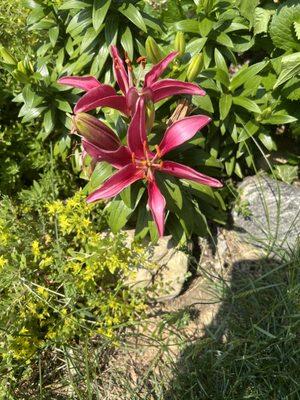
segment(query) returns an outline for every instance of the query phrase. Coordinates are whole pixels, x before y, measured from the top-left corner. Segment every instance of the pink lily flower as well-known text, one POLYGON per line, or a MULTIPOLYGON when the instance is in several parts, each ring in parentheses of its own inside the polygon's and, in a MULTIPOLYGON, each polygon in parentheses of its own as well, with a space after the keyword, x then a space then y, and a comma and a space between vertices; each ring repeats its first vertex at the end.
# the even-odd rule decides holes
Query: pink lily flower
MULTIPOLYGON (((183 94, 204 96, 206 92, 194 84, 186 82, 179 81, 175 79, 158 79, 178 54, 178 52, 172 52, 153 67, 145 76, 144 83, 142 89, 138 91, 137 86, 139 82, 134 82, 134 78, 132 72, 132 67, 130 61, 126 58, 127 70, 126 70, 124 63, 119 54, 116 46, 111 46, 111 53, 113 60, 113 67, 115 78, 123 95, 118 95, 116 91, 112 86, 100 83, 95 77, 89 76, 82 77, 76 76, 69 76, 63 77, 58 80, 59 83, 82 89, 88 93, 81 97, 75 106, 74 113, 85 112, 89 111, 98 107, 111 107, 121 112, 127 116, 133 116, 138 98, 142 97, 147 101, 152 101, 155 103, 170 96, 183 94)), ((146 59, 142 57, 143 62, 146 59)))
POLYGON ((144 99, 140 98, 137 105, 136 111, 129 126, 127 134, 128 149, 127 162, 98 189, 89 195, 87 199, 89 203, 102 199, 114 197, 127 187, 139 180, 146 180, 148 192, 148 206, 155 222, 160 236, 163 236, 164 230, 164 223, 166 202, 164 197, 160 191, 155 178, 157 172, 168 174, 179 178, 191 180, 196 182, 214 187, 222 187, 221 182, 198 172, 191 168, 173 161, 161 160, 166 154, 192 138, 197 132, 211 121, 209 117, 202 115, 189 116, 174 123, 167 129, 162 140, 158 146, 155 146, 156 151, 155 153, 150 150, 147 142, 145 118, 145 108, 144 99))

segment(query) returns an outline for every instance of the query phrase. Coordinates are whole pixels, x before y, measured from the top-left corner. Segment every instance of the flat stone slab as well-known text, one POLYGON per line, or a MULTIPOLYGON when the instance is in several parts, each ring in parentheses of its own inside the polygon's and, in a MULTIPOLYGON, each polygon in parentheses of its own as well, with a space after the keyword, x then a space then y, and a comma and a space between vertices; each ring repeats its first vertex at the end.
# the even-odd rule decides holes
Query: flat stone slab
POLYGON ((300 187, 275 180, 265 175, 259 175, 246 178, 239 186, 240 199, 233 212, 234 228, 242 239, 253 244, 258 247, 269 250, 272 254, 278 254, 282 249, 286 251, 294 251, 300 236, 300 187))

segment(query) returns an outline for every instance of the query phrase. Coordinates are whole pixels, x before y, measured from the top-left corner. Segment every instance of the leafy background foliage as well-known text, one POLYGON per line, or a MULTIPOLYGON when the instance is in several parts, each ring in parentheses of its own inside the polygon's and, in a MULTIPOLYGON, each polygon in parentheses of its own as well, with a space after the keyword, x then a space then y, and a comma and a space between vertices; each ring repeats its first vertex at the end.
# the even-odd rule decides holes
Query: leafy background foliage
MULTIPOLYGON (((180 45, 180 55, 166 73, 166 77, 194 81, 206 90, 208 96, 187 98, 194 112, 210 115, 213 121, 208 128, 177 152, 170 154, 171 158, 216 176, 229 185, 219 192, 186 181, 164 180, 161 185, 169 207, 168 228, 178 242, 184 242, 191 234, 206 235, 211 222, 225 224, 232 197, 229 193, 237 181, 255 172, 265 157, 272 164, 277 178, 290 183, 298 178, 299 170, 300 26, 300 6, 298 0, 289 0, 276 3, 270 0, 172 0, 168 1, 68 0, 40 0, 16 1, 2 0, 0 7, 0 185, 1 199, 0 216, 1 334, 0 376, 17 384, 19 380, 35 373, 38 352, 67 342, 76 343, 86 336, 112 336, 144 312, 144 298, 142 293, 131 294, 123 283, 130 269, 142 256, 140 249, 125 250, 123 236, 116 232, 126 225, 135 226, 137 239, 148 235, 156 241, 157 232, 146 206, 145 190, 138 184, 122 193, 114 201, 91 210, 86 208, 83 197, 100 184, 113 172, 107 164, 98 164, 88 183, 83 180, 88 175, 81 172, 82 164, 77 139, 69 134, 72 109, 80 94, 79 90, 70 90, 56 83, 59 76, 92 74, 104 83, 114 83, 109 47, 113 43, 124 49, 133 60, 143 54, 151 61, 157 61, 180 45), (102 236, 101 232, 109 226, 115 236, 102 236), (73 197, 79 187, 84 187, 82 193, 73 197), (99 279, 105 291, 99 292, 99 279), (36 351, 31 365, 32 348, 36 351)), ((155 132, 160 137, 179 100, 174 98, 157 104, 155 132)), ((123 139, 128 121, 105 108, 98 113, 123 139)))

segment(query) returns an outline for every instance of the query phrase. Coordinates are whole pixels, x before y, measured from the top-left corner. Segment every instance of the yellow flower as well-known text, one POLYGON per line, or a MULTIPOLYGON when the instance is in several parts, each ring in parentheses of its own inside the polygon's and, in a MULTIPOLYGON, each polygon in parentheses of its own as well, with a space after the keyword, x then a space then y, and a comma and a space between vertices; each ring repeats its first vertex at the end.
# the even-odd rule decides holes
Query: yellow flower
POLYGON ((7 264, 8 260, 6 259, 1 255, 0 258, 0 270, 7 264))
POLYGON ((32 254, 35 256, 33 257, 38 257, 40 256, 40 252, 39 243, 36 239, 35 241, 33 241, 31 246, 32 248, 32 254))

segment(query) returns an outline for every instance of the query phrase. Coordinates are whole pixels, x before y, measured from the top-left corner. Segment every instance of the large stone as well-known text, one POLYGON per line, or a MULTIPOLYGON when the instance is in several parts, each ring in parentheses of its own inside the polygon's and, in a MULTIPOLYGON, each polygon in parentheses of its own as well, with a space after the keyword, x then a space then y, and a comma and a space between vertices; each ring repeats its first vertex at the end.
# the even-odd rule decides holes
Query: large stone
POLYGON ((259 175, 246 178, 239 186, 240 198, 233 212, 234 225, 234 229, 239 232, 240 238, 257 246, 267 250, 276 255, 282 251, 293 251, 299 239, 300 231, 300 188, 295 185, 291 185, 272 179, 265 175, 259 175))
MULTIPOLYGON (((149 288, 151 289, 150 293, 156 301, 166 301, 179 295, 182 290, 185 281, 188 275, 189 259, 189 255, 177 248, 173 242, 171 236, 165 236, 167 237, 160 238, 157 244, 154 244, 149 242, 145 243, 146 251, 146 261, 144 265, 139 265, 138 269, 134 271, 128 282, 133 288, 149 288)), ((133 242, 134 232, 130 230, 126 232, 128 238, 127 243, 129 246, 133 242)))

